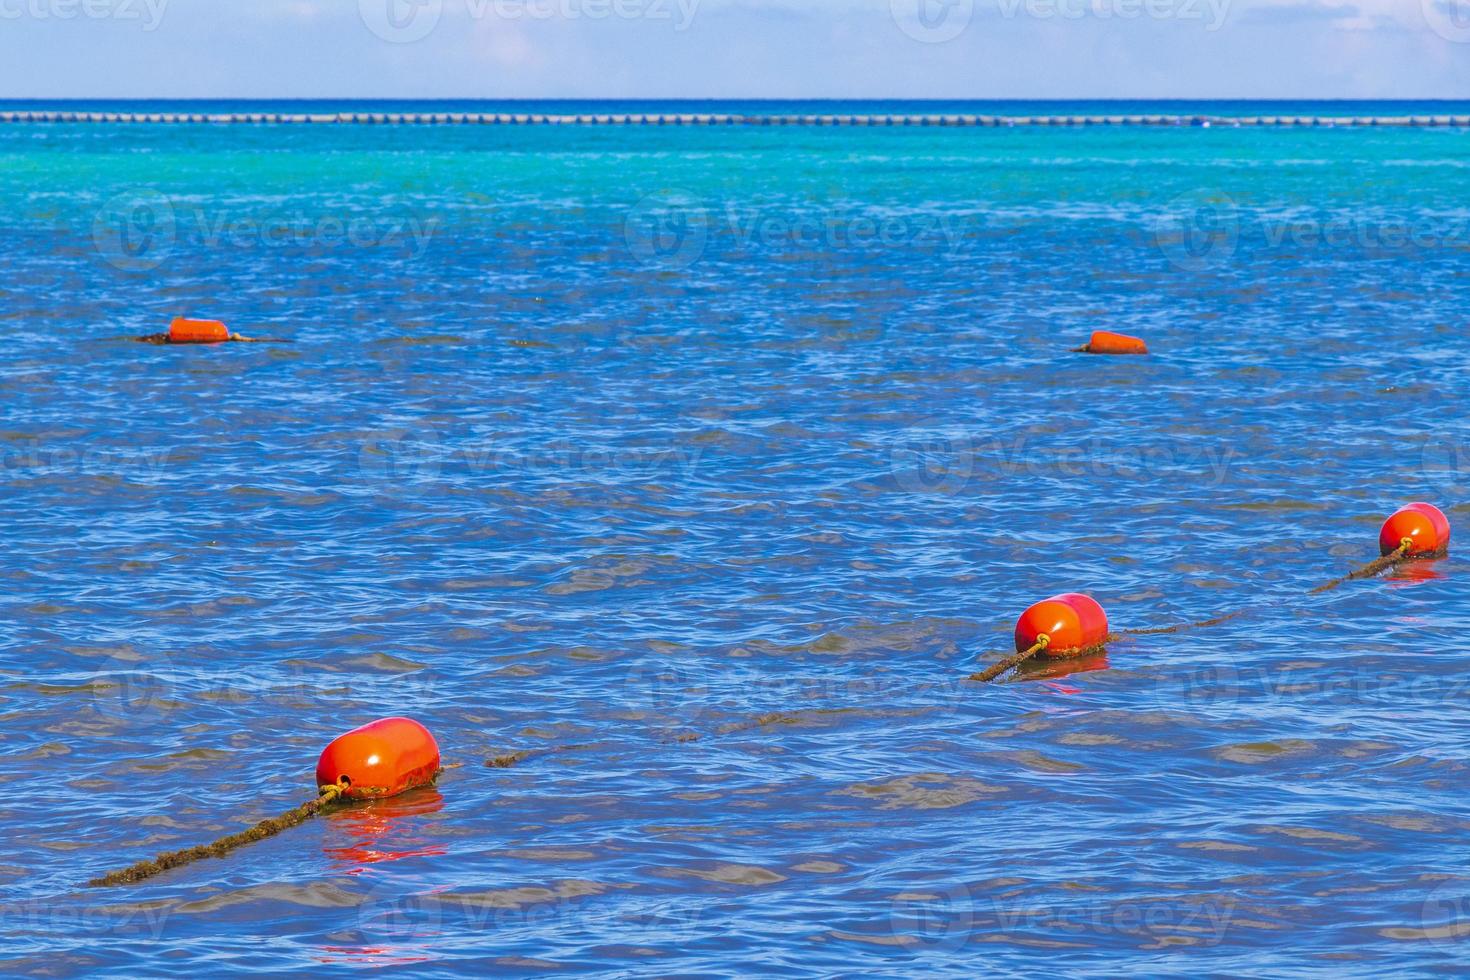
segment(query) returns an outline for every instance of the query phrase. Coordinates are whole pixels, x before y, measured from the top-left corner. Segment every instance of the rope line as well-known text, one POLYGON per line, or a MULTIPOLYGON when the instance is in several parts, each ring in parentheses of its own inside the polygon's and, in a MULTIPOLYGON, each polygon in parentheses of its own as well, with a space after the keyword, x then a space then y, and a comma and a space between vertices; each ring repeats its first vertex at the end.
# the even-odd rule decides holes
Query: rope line
MULTIPOLYGON (((763 713, 748 720, 725 724, 710 733, 684 732, 672 736, 668 741, 672 744, 688 744, 716 737, 722 737, 757 730, 767 730, 783 726, 793 726, 809 719, 843 717, 859 714, 862 709, 854 708, 827 708, 823 709, 797 709, 763 713)), ((884 716, 891 716, 891 711, 884 716)))
POLYGON ((1159 628, 1137 629, 1124 630, 1115 635, 1119 637, 1140 636, 1171 635, 1195 629, 1206 628, 1222 624, 1245 615, 1248 609, 1242 609, 1237 611, 1206 620, 1159 628))
MULTIPOLYGON (((222 858, 234 851, 254 843, 271 838, 307 822, 331 808, 345 802, 344 795, 352 785, 344 776, 340 784, 320 786, 318 797, 278 817, 264 820, 247 830, 221 838, 210 845, 200 846, 164 853, 150 860, 139 862, 130 867, 90 881, 87 886, 94 888, 110 888, 139 883, 178 868, 211 858, 222 858)), ((446 769, 441 769, 433 775, 430 785, 438 779, 446 769)))
POLYGON ((1414 546, 1414 539, 1406 537, 1402 539, 1400 547, 1393 552, 1349 574, 1313 590, 1308 594, 1315 595, 1327 592, 1349 582, 1374 577, 1407 561, 1414 546))
MULTIPOLYGON (((212 858, 221 858, 241 848, 275 836, 303 824, 343 801, 352 784, 345 776, 339 784, 319 786, 319 796, 276 818, 264 820, 247 830, 223 837, 211 844, 166 853, 88 882, 90 888, 110 888, 139 883, 178 868, 212 858)), ((1310 592, 1311 596, 1327 592, 1349 582, 1374 577, 1409 560, 1415 541, 1405 536, 1397 550, 1310 592)), ((969 678, 972 683, 990 683, 1046 652, 1052 644, 1052 636, 1042 633, 1031 648, 1014 654, 969 678)), ((1126 636, 1167 635, 1221 624, 1242 616, 1248 608, 1207 620, 1161 628, 1125 630, 1106 638, 1110 641, 1126 636)), ((590 748, 586 745, 564 745, 551 748, 520 750, 486 760, 488 768, 510 769, 531 758, 590 748)), ((794 722, 797 716, 787 711, 761 715, 752 721, 729 726, 717 732, 721 735, 794 722)), ((149 343, 168 343, 167 335, 154 335, 137 339, 149 343)), ((702 737, 694 733, 677 738, 680 743, 698 741, 702 737)), ((255 342, 234 334, 231 341, 255 342)), ((445 771, 441 768, 432 778, 430 785, 445 771)))
POLYGON ((1047 650, 1051 644, 1051 638, 1046 634, 1040 634, 1037 643, 1027 650, 1013 655, 997 664, 980 673, 973 675, 970 680, 977 683, 990 683, 1002 675, 1024 664, 1047 650))
MULTIPOLYGON (((1371 578, 1408 561, 1414 546, 1413 538, 1404 538, 1397 550, 1348 574, 1311 591, 1308 595, 1315 595, 1327 592, 1349 582, 1371 578)), ((1239 610, 1207 620, 1159 628, 1121 630, 1116 637, 1171 635, 1191 630, 1216 626, 1239 618, 1261 603, 1257 603, 1239 610)))
MULTIPOLYGON (((1111 642, 1128 637, 1169 635, 1220 625, 1243 616, 1255 607, 1248 607, 1205 620, 1164 627, 1123 630, 1109 635, 1105 642, 1111 642)), ((976 683, 992 683, 1005 674, 1026 664, 1051 648, 1052 638, 1043 633, 1031 648, 1008 657, 979 673, 972 675, 969 680, 976 683)), ((1397 551, 1311 592, 1315 594, 1327 591, 1347 582, 1371 577, 1408 560, 1414 544, 1413 539, 1405 538, 1397 551)), ((748 721, 721 727, 714 735, 719 736, 795 723, 805 712, 780 711, 762 714, 748 721)), ((486 767, 504 769, 512 768, 529 759, 589 747, 585 746, 559 746, 548 748, 516 751, 486 760, 486 767)), ((674 744, 687 744, 702 741, 707 736, 687 731, 671 738, 674 744)), ((848 713, 853 709, 836 709, 816 713, 838 715, 848 713)))
POLYGON ((507 769, 514 768, 522 762, 539 757, 589 749, 596 746, 589 744, 568 744, 564 745, 521 750, 507 753, 486 760, 485 767, 493 769, 507 769))
POLYGON ((138 883, 177 868, 211 858, 220 858, 247 845, 267 839, 304 823, 315 817, 328 807, 340 801, 349 784, 345 784, 322 786, 318 797, 279 817, 265 820, 245 831, 226 836, 207 846, 199 846, 162 854, 150 860, 140 862, 126 869, 92 880, 88 887, 109 888, 138 883))
MULTIPOLYGON (((266 337, 262 338, 253 338, 238 334, 231 334, 228 339, 218 343, 250 343, 283 344, 293 343, 291 339, 266 337)), ((156 333, 132 338, 134 342, 160 346, 174 345, 168 333, 156 333)), ((209 346, 209 344, 188 343, 181 346, 209 346)))
MULTIPOLYGON (((1349 582, 1371 578, 1409 561, 1415 544, 1414 539, 1406 537, 1395 551, 1348 574, 1313 590, 1308 594, 1315 595, 1330 591, 1349 582)), ((1248 606, 1243 609, 1205 620, 1164 627, 1123 630, 1109 636, 1107 641, 1113 641, 1126 637, 1173 635, 1191 630, 1217 626, 1241 617, 1255 607, 1248 606)), ((1047 649, 1051 642, 1048 636, 1042 635, 1038 644, 1031 649, 1014 655, 971 677, 971 681, 988 684, 1007 672, 1023 665, 1047 649)))

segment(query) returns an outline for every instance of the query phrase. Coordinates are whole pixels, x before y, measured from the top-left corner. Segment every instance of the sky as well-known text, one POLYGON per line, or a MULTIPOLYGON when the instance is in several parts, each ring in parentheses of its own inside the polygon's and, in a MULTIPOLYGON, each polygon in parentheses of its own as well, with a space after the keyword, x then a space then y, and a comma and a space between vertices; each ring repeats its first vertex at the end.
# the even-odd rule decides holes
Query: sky
POLYGON ((0 98, 1375 98, 1470 98, 1470 0, 0 0, 0 98))

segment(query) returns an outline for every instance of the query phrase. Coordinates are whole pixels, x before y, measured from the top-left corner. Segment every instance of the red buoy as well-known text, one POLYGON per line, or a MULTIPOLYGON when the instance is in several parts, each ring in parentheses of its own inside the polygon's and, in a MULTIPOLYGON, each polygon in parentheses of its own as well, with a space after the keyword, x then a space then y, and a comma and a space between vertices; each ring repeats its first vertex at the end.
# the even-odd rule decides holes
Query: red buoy
POLYGON ((1108 355, 1147 355, 1149 350, 1145 341, 1135 337, 1103 331, 1093 333, 1090 343, 1080 350, 1086 353, 1108 355))
POLYGON ((1018 654, 1035 646, 1043 635, 1050 637, 1050 643, 1043 655, 1050 657, 1070 657, 1102 647, 1107 641, 1109 630, 1108 618, 1102 607, 1089 596, 1073 593, 1055 597, 1034 605, 1023 614, 1016 627, 1015 638, 1018 654))
POLYGON ((231 337, 229 330, 222 322, 209 320, 199 320, 177 317, 172 321, 168 335, 168 343, 173 344, 216 344, 230 341, 231 337))
POLYGON ((350 799, 381 799, 395 796, 410 790, 432 784, 441 769, 439 747, 430 732, 417 722, 406 718, 393 718, 375 722, 343 735, 331 743, 321 755, 316 772, 317 785, 322 786, 344 786, 343 797, 350 799))
POLYGON ((1381 553, 1386 556, 1392 554, 1400 548, 1405 539, 1410 539, 1414 542, 1407 557, 1420 557, 1440 555, 1447 552, 1451 537, 1451 528, 1447 517, 1437 508, 1427 503, 1412 503, 1391 516, 1383 527, 1380 536, 1381 553))

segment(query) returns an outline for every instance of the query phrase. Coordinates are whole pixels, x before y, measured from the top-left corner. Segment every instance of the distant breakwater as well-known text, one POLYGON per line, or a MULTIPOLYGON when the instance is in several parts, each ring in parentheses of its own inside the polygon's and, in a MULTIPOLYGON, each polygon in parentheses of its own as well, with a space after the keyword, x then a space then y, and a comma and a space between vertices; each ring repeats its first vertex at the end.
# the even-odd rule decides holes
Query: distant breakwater
POLYGON ((577 114, 491 113, 365 113, 359 112, 298 114, 280 113, 135 113, 32 110, 28 111, 0 111, 0 124, 256 125, 567 126, 918 127, 1051 127, 1338 128, 1470 128, 1470 116, 1254 116, 1148 115, 1051 115, 1027 116, 965 115, 746 115, 724 114, 577 114))

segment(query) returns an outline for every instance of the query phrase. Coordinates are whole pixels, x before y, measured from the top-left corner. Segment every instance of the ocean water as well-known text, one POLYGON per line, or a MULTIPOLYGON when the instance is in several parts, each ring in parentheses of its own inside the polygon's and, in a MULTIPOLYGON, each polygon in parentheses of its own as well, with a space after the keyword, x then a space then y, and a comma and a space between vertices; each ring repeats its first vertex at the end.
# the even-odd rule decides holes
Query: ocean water
POLYGON ((0 974, 17 975, 345 974, 366 967, 410 975, 1320 975, 1457 974, 1470 944, 1466 566, 1455 554, 1317 596, 1308 590, 1376 556, 1378 523, 1402 503, 1426 498, 1463 525, 1469 513, 1470 134, 1460 131, 261 128, 0 126, 0 542, 0 821, 0 974), (123 890, 90 890, 88 879, 156 853, 206 842, 312 798, 315 757, 335 734, 397 713, 429 725, 451 766, 435 789, 338 812, 246 849, 123 890), (1074 589, 1096 595, 1122 630, 1246 613, 1215 628, 1115 642, 1104 657, 1053 664, 994 687, 964 680, 1009 647, 1014 619, 1033 601, 1074 589), (184 312, 289 343, 170 349, 131 342, 184 312), (1068 353, 1098 328, 1145 336, 1154 356, 1111 360, 1068 353))

